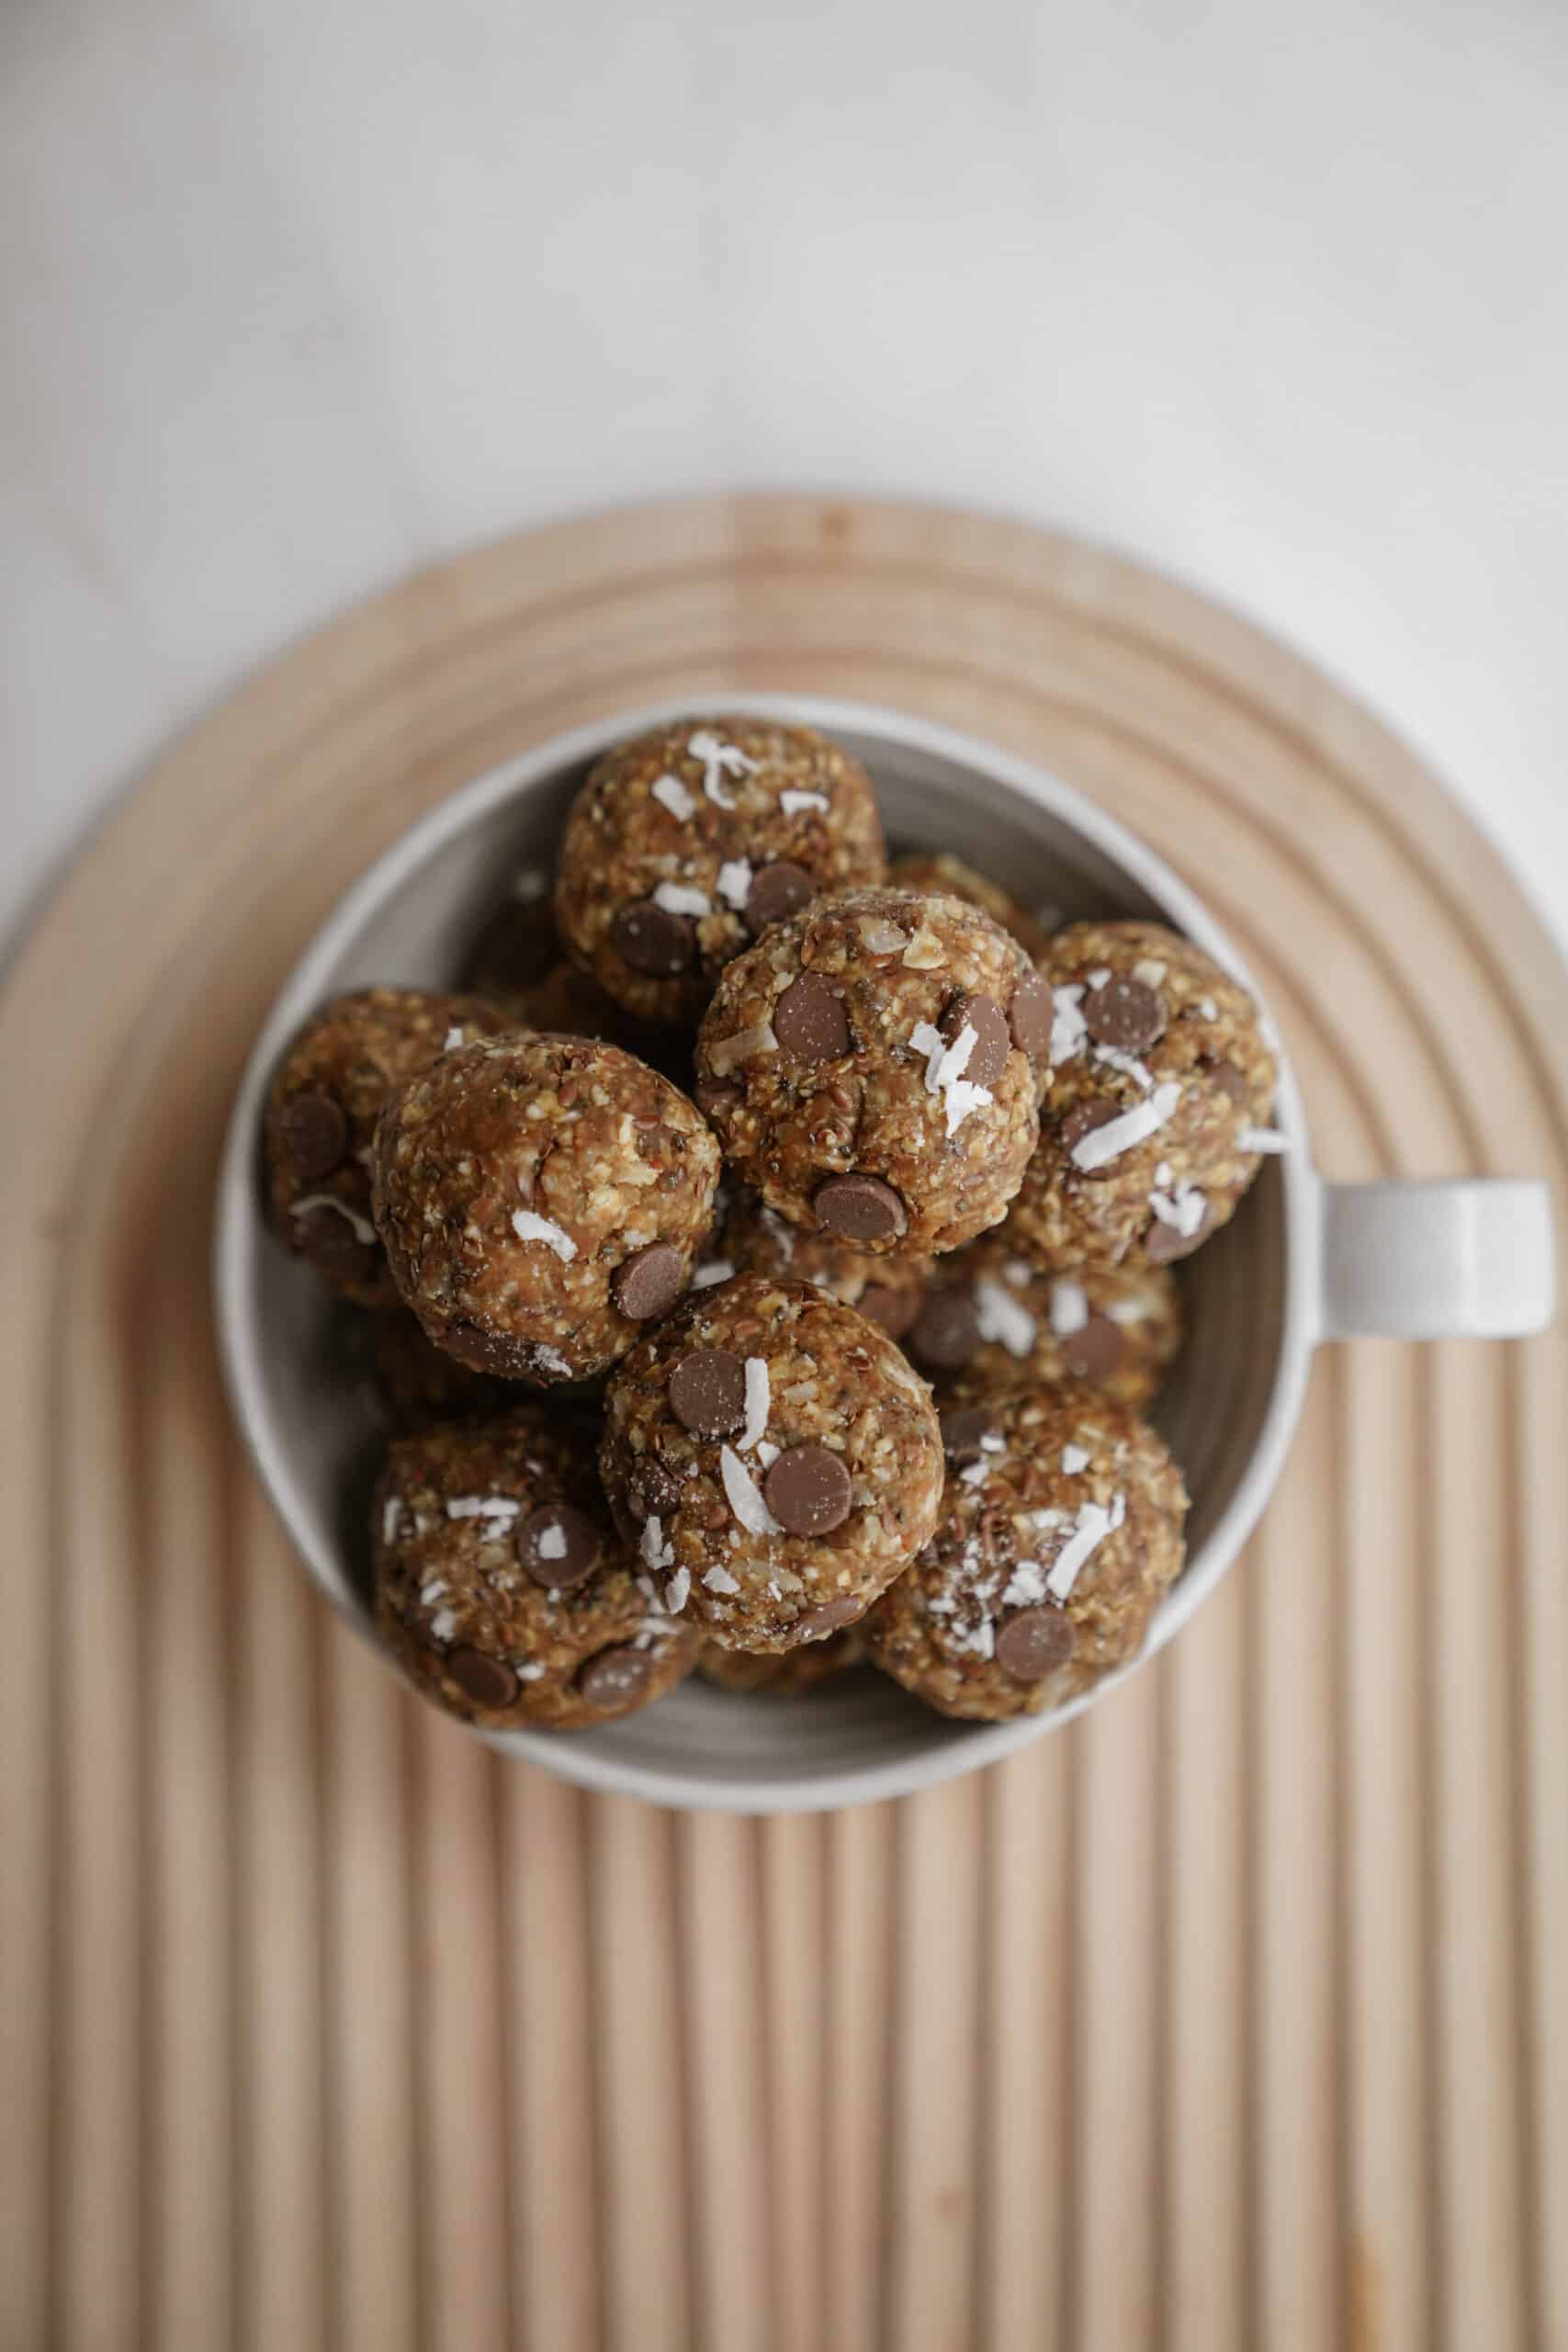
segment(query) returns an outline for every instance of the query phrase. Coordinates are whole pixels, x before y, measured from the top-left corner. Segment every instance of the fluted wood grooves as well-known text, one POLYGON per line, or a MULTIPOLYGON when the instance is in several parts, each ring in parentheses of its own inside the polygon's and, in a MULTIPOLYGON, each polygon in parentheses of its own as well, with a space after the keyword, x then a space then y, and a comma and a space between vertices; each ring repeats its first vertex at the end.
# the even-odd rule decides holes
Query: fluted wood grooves
POLYGON ((1561 1335, 1510 1349, 1350 1347, 1320 1364, 1285 1485, 1247 1556, 1171 1651, 1079 1725, 996 1770, 899 1806, 778 1823, 666 1816, 503 1763, 417 1706, 312 1596, 249 1485, 216 1385, 204 1261, 215 1152, 236 1069, 274 985, 334 894, 411 817, 476 772, 568 724, 655 694, 808 687, 918 709, 1041 759, 1142 830, 1210 898, 1274 993, 1330 1174, 1564 1170, 1568 987, 1517 893, 1429 775, 1323 680, 1242 623, 1122 561, 1014 525, 907 506, 782 499, 649 508, 511 540, 423 575, 287 655, 169 752, 86 849, 11 973, 0 1010, 0 1314, 7 1574, 0 1763, 6 1837, 0 1984, 0 2343, 388 2352, 511 2343, 554 2352, 948 2352, 1172 2346, 1541 2347, 1568 2344, 1568 1385, 1561 1335))

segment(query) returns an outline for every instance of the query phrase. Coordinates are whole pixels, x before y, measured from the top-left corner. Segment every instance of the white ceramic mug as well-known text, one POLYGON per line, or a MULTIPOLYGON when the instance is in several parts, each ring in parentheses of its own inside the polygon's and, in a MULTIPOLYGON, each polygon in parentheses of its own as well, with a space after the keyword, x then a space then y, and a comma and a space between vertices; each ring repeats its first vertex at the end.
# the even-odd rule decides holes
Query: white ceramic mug
MULTIPOLYGON (((455 979, 472 937, 519 870, 549 867, 568 802, 592 760, 614 741, 694 709, 690 699, 611 716, 531 752, 441 803, 389 850, 337 906, 286 983, 244 1072, 223 1161, 216 1242, 220 1348, 236 1414, 270 1497, 318 1584, 361 1631, 376 1638, 366 1596, 367 1499, 381 1438, 372 1398, 333 1340, 344 1315, 265 1233, 256 1175, 263 1102, 272 1069, 300 1021, 332 993, 374 983, 443 985, 455 979)), ((1155 1617, 1145 1657, 1164 1645, 1213 1589, 1256 1521, 1280 1472, 1317 1343, 1357 1334, 1497 1338, 1540 1330, 1554 1311, 1553 1238, 1546 1187, 1528 1181, 1325 1186, 1313 1168, 1296 1084, 1284 1055, 1276 1118, 1290 1149, 1269 1161, 1235 1220, 1185 1266, 1190 1339, 1154 1416, 1184 1468, 1192 1499, 1187 1569, 1155 1617)), ((691 1681, 660 1704, 592 1734, 494 1734, 496 1743, 584 1784, 664 1803, 761 1812, 838 1805, 901 1794, 997 1758, 1093 1702, 1098 1690, 1051 1714, 990 1726, 949 1722, 868 1670, 794 1702, 763 1703, 691 1681)), ((1258 991, 1201 902, 1145 846, 1090 802, 1025 762, 915 718, 807 695, 719 695, 712 707, 817 725, 863 758, 875 780, 894 842, 958 853, 1030 904, 1048 900, 1067 920, 1089 913, 1155 917, 1185 933, 1258 991)))

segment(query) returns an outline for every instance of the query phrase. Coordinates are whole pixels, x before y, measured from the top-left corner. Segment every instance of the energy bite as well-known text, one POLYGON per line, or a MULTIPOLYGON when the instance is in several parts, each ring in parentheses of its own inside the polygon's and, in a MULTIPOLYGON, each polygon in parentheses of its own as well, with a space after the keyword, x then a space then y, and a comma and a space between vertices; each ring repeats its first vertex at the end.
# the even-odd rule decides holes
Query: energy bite
POLYGON ((957 857, 944 852, 935 854, 909 854, 892 861, 886 876, 889 886, 924 896, 949 896, 980 908, 1019 942, 1032 960, 1038 961, 1046 952, 1052 933, 1024 910, 1010 894, 957 857))
POLYGON ((686 1614, 724 1648, 772 1654, 821 1639, 855 1622, 927 1540, 940 1507, 943 1464, 936 1418, 924 1385, 889 1339, 863 1317, 798 1281, 745 1274, 691 1297, 619 1364, 608 1386, 600 1464, 615 1523, 638 1553, 671 1615, 686 1614))
POLYGON ((794 1276, 867 1317, 894 1339, 901 1339, 921 1308, 932 1261, 920 1257, 869 1256, 823 1232, 809 1233, 788 1223, 750 1192, 739 1191, 727 1207, 718 1229, 694 1277, 694 1286, 705 1287, 739 1273, 794 1276))
POLYGON ((914 1564, 866 1616, 862 1635, 870 1659, 915 1695, 945 1714, 991 1721, 1045 1712, 1086 1690, 1138 1653, 1155 1606, 1181 1569, 1187 1498, 1180 1474, 1156 1434, 1126 1408, 1085 1385, 1068 1383, 1021 1392, 1010 1398, 947 1408, 941 1422, 950 1468, 940 1524, 914 1564))
POLYGON ((998 1231, 936 1262, 920 1310, 904 1338, 906 1350, 942 1396, 975 1401, 1046 1381, 1078 1378, 1136 1409, 1149 1403, 1180 1345, 1182 1322, 1176 1278, 1160 1266, 1085 1269, 1053 1275, 1043 1272, 1016 1252, 1008 1222, 998 1231))
POLYGON ((275 1225, 287 1245, 344 1297, 367 1306, 392 1305, 398 1295, 372 1221, 370 1153, 376 1125, 389 1093, 451 1047, 503 1032, 513 1025, 504 1011, 475 996, 378 987, 338 997, 321 1008, 296 1035, 273 1080, 265 1112, 264 1135, 268 1197, 275 1225))
POLYGON ((697 1671, 705 1680, 729 1691, 782 1698, 801 1697, 863 1662, 864 1654, 856 1629, 850 1628, 781 1654, 756 1656, 705 1641, 700 1647, 697 1671))
POLYGON ((885 860, 880 821, 871 781, 860 763, 812 729, 738 718, 718 718, 661 727, 613 749, 596 763, 573 804, 563 840, 556 883, 555 917, 564 947, 616 1000, 642 1020, 694 1024, 724 965, 770 924, 797 911, 818 895, 880 878, 885 860))
POLYGON ((698 1035, 698 1098, 738 1174, 785 1219, 872 1254, 931 1254, 953 1249, 1002 1218, 1034 1148, 1050 1031, 1050 997, 1022 950, 988 915, 954 899, 871 888, 824 900, 773 929, 725 971, 698 1035))
POLYGON ((654 1070, 607 1043, 520 1034, 450 1054, 389 1099, 375 1137, 374 1211, 399 1290, 432 1340, 474 1370, 549 1383, 593 1378, 634 1343, 641 1323, 668 1310, 682 1295, 710 1223, 720 1158, 713 1136, 688 1100, 654 1070))
POLYGON ((662 1612, 639 1584, 635 1566, 608 1522, 595 1472, 592 1435, 536 1406, 525 1406, 484 1424, 433 1428, 395 1440, 374 1498, 371 1527, 378 1624, 389 1649, 416 1688, 463 1720, 490 1727, 578 1728, 615 1721, 669 1691, 693 1668, 699 1645, 692 1630, 662 1612))
POLYGON ((1168 1262, 1186 1257, 1231 1217, 1268 1153, 1282 1149, 1284 1139, 1268 1125, 1278 1074, 1252 998, 1203 952, 1165 927, 1145 922, 1081 922, 1057 934, 1043 968, 1052 994, 1051 1096, 1040 1139, 1009 1223, 1019 1250, 1045 1269, 1168 1262))

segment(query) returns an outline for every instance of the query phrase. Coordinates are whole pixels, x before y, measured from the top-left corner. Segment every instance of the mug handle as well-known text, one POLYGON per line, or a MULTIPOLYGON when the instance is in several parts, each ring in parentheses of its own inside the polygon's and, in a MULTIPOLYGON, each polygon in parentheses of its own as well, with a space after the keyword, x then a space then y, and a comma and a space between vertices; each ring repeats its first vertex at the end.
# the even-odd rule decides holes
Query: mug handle
POLYGON ((1329 1339, 1378 1336, 1416 1339, 1522 1337, 1543 1330, 1555 1311, 1554 1238, 1551 1195, 1545 1184, 1530 1180, 1485 1179, 1443 1182, 1324 1185, 1322 1255, 1323 1337, 1329 1339))

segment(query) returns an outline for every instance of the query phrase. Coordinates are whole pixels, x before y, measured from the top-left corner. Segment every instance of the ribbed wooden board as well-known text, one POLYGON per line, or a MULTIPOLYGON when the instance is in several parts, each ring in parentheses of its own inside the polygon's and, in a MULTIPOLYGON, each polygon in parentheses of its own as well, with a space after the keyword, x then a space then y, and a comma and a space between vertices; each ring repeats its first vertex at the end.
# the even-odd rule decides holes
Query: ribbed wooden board
POLYGON ((639 511, 512 540, 418 578, 289 654, 173 749, 92 842, 13 970, 0 1009, 0 1405, 7 1564, 0 1713, 0 2338, 6 2347, 540 2348, 540 2352, 937 2352, 1568 2345, 1568 1374, 1561 1334, 1518 1347, 1348 1348, 1321 1362, 1287 1479, 1250 1553, 1171 1652, 1080 1724, 996 1770, 895 1807, 761 1824, 588 1798, 494 1757, 417 1705, 315 1599, 250 1485, 216 1385, 206 1259, 215 1156, 237 1068, 277 979, 340 887, 437 795, 556 729, 663 693, 809 687, 919 709, 1036 756, 1139 828, 1204 892, 1262 974, 1291 1037, 1328 1173, 1564 1172, 1568 984, 1515 888, 1430 776, 1317 674, 1241 623, 1132 566, 1021 526, 908 506, 739 499, 639 511))

